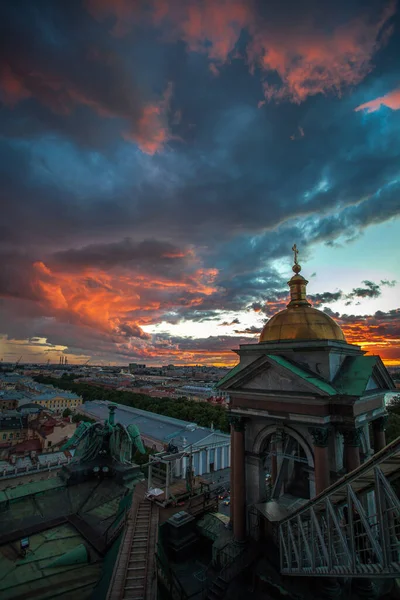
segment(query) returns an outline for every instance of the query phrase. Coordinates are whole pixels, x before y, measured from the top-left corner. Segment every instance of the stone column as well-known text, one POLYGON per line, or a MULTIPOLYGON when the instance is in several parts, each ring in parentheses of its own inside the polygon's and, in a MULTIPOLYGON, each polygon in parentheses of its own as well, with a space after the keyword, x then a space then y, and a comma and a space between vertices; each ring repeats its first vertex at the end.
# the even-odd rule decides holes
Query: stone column
POLYGON ((227 447, 223 446, 222 445, 221 452, 221 469, 222 471, 225 467, 225 448, 227 447))
POLYGON ((205 472, 208 473, 210 472, 210 452, 208 448, 206 451, 206 465, 205 472))
POLYGON ((361 429, 353 427, 348 427, 350 428, 343 429, 342 432, 344 440, 344 457, 345 467, 348 473, 352 471, 357 468, 361 464, 360 459, 360 453, 359 449, 360 445, 361 429))
POLYGON ((188 458, 184 457, 182 459, 182 478, 185 478, 187 473, 187 459, 188 458))
POLYGON ((317 495, 326 489, 330 484, 330 465, 328 447, 330 429, 326 427, 322 427, 320 428, 310 428, 309 430, 313 439, 314 447, 314 459, 315 481, 315 493, 317 495))
MULTIPOLYGON (((234 493, 233 498, 234 515, 233 530, 235 540, 241 542, 245 540, 246 534, 246 513, 245 508, 246 492, 245 469, 245 453, 244 424, 244 419, 239 417, 235 417, 233 424, 234 451, 233 460, 234 473, 233 488, 234 493)), ((231 503, 232 505, 232 496, 231 503)))
POLYGON ((372 425, 373 433, 373 445, 375 453, 376 453, 383 449, 386 445, 385 427, 386 423, 386 417, 382 417, 375 420, 372 425))
POLYGON ((230 506, 230 522, 233 528, 234 520, 234 488, 235 484, 234 483, 235 479, 234 468, 234 445, 235 441, 234 432, 234 427, 232 423, 230 428, 231 430, 230 455, 230 497, 231 501, 230 506))
POLYGON ((272 434, 270 446, 271 452, 270 467, 271 473, 270 471, 271 479, 271 485, 273 486, 275 483, 277 475, 277 458, 276 453, 277 449, 276 442, 276 438, 275 434, 272 434))

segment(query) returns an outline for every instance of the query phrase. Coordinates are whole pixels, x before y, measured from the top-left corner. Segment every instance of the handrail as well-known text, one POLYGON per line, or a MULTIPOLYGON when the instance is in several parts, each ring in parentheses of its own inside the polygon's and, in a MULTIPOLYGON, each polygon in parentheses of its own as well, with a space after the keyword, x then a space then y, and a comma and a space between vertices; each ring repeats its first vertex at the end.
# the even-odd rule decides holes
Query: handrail
POLYGON ((387 459, 396 454, 400 453, 400 436, 384 448, 375 454, 368 460, 352 471, 346 474, 341 478, 297 509, 292 512, 279 523, 281 525, 293 519, 294 517, 303 513, 310 509, 310 507, 320 502, 340 488, 345 484, 350 484, 366 471, 369 471, 382 462, 385 458, 387 459))

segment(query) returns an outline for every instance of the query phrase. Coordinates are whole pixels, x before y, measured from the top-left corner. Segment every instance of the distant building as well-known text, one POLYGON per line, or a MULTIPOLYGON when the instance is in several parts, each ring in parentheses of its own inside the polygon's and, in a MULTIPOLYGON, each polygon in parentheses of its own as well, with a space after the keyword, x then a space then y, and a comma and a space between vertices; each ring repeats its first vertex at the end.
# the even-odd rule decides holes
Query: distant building
POLYGON ((34 397, 34 403, 56 412, 61 412, 67 408, 71 409, 75 409, 82 401, 81 397, 73 393, 54 389, 54 391, 50 391, 46 393, 38 395, 34 397))
POLYGON ((2 455, 15 445, 23 441, 31 439, 40 439, 41 436, 31 427, 30 416, 26 414, 21 414, 19 411, 11 410, 0 412, 0 454, 2 455))
POLYGON ((0 390, 0 411, 17 409, 21 401, 27 397, 23 393, 13 390, 0 390))
MULTIPOLYGON (((192 455, 192 464, 196 475, 201 475, 230 467, 230 436, 210 428, 200 427, 196 424, 154 413, 121 405, 118 405, 115 414, 115 421, 125 425, 133 423, 139 427, 143 443, 149 448, 159 451, 166 449, 169 445, 174 446, 179 452, 183 450, 192 455)), ((85 402, 82 408, 86 414, 97 419, 102 420, 106 418, 108 413, 108 402, 104 401, 85 402)), ((184 476, 189 458, 184 456, 177 467, 182 477, 184 476)))
POLYGON ((130 363, 129 366, 129 372, 133 374, 138 372, 142 372, 146 369, 146 365, 144 364, 130 363))

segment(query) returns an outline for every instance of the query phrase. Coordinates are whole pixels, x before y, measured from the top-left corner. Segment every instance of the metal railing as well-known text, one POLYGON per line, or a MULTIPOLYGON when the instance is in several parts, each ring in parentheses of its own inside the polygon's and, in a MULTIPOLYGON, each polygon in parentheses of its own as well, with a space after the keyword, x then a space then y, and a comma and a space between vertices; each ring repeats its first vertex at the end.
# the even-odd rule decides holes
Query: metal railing
POLYGON ((398 577, 400 573, 400 501, 390 481, 400 475, 400 437, 370 459, 292 514, 279 525, 279 533, 281 572, 288 575, 294 575, 338 577, 362 577, 389 578, 398 577))

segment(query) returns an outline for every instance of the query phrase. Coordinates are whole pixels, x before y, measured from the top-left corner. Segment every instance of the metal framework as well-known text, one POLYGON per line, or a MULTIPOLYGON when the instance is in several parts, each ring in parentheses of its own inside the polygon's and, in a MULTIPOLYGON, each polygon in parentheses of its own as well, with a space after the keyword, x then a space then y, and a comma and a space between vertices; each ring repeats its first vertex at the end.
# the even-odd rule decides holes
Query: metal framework
POLYGON ((281 572, 288 575, 304 576, 393 578, 400 575, 400 500, 390 482, 400 475, 400 437, 359 467, 331 486, 280 523, 279 530, 281 572))

